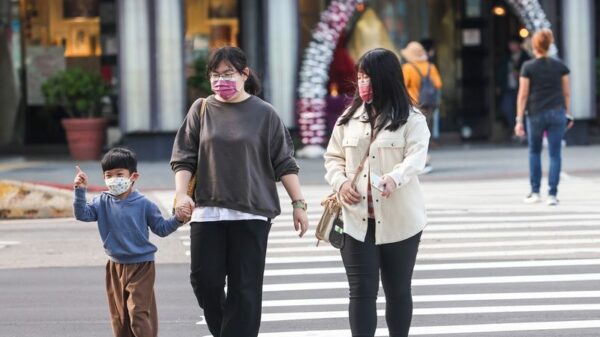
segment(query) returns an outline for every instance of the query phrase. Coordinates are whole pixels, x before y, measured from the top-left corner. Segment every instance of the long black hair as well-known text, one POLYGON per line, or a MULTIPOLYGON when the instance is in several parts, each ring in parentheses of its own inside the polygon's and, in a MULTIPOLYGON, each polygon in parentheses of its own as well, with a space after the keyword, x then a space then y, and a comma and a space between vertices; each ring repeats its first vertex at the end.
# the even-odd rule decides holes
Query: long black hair
POLYGON ((231 46, 226 46, 217 49, 212 53, 207 64, 206 76, 210 77, 210 73, 216 71, 216 70, 221 62, 225 62, 235 68, 238 73, 242 74, 247 67, 249 71, 248 77, 244 84, 244 88, 247 93, 254 95, 260 93, 261 88, 258 77, 255 74, 248 66, 246 55, 240 48, 231 46))
MULTIPOLYGON (((365 103, 365 107, 369 116, 369 120, 375 128, 380 130, 389 123, 385 129, 395 131, 407 121, 411 107, 414 103, 411 100, 404 83, 404 78, 400 62, 397 56, 389 50, 382 48, 376 48, 365 53, 358 61, 356 67, 357 73, 361 72, 369 76, 373 94, 371 103, 365 103)), ((347 123, 356 111, 363 103, 358 91, 357 85, 353 100, 347 112, 339 121, 338 125, 343 125, 347 123)))

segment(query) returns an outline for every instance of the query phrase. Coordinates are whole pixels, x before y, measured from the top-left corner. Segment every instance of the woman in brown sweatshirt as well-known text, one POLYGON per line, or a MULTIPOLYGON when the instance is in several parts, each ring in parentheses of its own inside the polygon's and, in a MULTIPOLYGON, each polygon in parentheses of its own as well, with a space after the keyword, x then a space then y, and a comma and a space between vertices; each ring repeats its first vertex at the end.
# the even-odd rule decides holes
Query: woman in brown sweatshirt
POLYGON ((306 207, 297 174, 299 169, 293 156, 293 145, 290 135, 272 106, 254 95, 259 91, 258 80, 248 67, 246 57, 241 49, 234 47, 224 47, 215 51, 208 62, 207 71, 214 95, 194 102, 176 136, 171 161, 172 168, 175 173, 177 207, 192 207, 191 230, 191 284, 199 304, 203 309, 209 330, 215 336, 224 337, 257 336, 261 320, 262 288, 268 235, 272 219, 281 213, 275 182, 281 181, 293 202, 294 227, 302 238, 308 227, 306 207), (194 201, 186 193, 187 185, 195 172, 197 181, 194 201), (227 278, 227 296, 223 289, 227 278))

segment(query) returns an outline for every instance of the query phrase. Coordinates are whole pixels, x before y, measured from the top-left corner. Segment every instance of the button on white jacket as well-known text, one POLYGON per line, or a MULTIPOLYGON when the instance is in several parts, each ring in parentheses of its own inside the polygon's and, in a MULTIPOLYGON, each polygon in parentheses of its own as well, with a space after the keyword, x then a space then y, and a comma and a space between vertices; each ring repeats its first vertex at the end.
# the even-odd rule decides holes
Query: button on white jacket
MULTIPOLYGON (((407 122, 395 131, 381 130, 369 150, 369 156, 357 180, 356 187, 361 196, 359 203, 354 205, 343 204, 343 211, 344 230, 347 234, 360 241, 364 241, 368 225, 367 185, 369 172, 382 176, 387 175, 394 179, 398 187, 386 200, 377 189, 372 188, 374 215, 375 213, 375 238, 376 244, 394 243, 412 237, 426 226, 427 220, 424 200, 420 186, 418 175, 425 167, 430 135, 425 116, 417 110, 412 110, 407 122)), ((351 181, 356 173, 357 168, 369 145, 372 130, 365 111, 362 106, 354 114, 348 123, 342 126, 336 125, 324 156, 326 171, 325 178, 337 193, 345 181, 351 181)))

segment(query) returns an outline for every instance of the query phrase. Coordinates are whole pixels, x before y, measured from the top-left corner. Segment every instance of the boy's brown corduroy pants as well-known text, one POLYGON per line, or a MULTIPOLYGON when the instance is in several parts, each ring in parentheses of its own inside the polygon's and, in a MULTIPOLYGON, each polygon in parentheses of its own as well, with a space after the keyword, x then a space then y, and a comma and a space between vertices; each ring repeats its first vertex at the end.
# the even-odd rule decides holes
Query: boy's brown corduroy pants
POLYGON ((155 266, 153 261, 133 264, 121 264, 108 260, 106 267, 106 287, 111 321, 114 337, 157 337, 158 325, 157 310, 153 287, 155 280, 155 266))

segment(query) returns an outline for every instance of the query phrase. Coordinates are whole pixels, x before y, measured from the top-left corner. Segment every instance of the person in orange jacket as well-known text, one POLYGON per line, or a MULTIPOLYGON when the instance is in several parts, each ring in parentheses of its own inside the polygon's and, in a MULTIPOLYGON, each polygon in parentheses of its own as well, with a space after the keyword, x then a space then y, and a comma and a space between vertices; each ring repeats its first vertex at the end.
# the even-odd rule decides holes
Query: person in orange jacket
MULTIPOLYGON (((437 67, 429 61, 427 53, 422 45, 418 42, 412 41, 400 52, 406 62, 402 65, 402 69, 404 77, 405 85, 411 98, 415 104, 425 114, 430 130, 432 127, 432 118, 433 112, 439 104, 439 91, 442 87, 442 81, 437 67), (426 77, 437 91, 435 100, 423 98, 422 86, 426 77)), ((423 173, 426 174, 432 171, 432 167, 430 163, 430 158, 428 157, 427 163, 423 173)))

